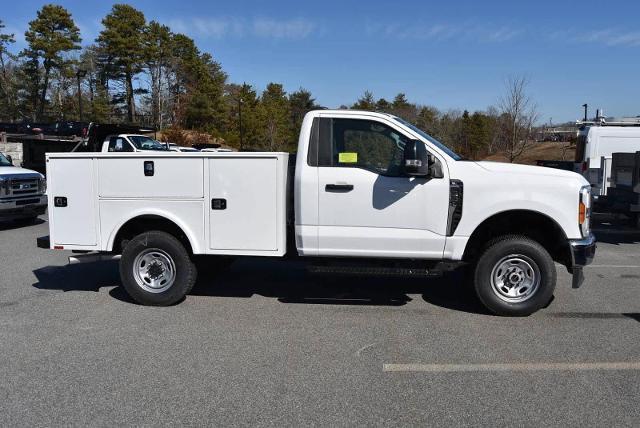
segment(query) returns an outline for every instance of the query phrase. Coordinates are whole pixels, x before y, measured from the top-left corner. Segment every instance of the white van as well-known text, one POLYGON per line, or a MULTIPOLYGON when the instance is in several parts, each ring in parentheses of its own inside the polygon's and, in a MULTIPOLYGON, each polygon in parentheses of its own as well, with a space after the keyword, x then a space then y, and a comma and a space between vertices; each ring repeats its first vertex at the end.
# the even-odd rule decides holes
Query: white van
POLYGON ((595 201, 605 196, 610 185, 610 170, 612 152, 633 153, 640 150, 640 122, 614 122, 616 125, 603 122, 582 126, 579 130, 576 149, 575 162, 579 164, 580 171, 592 186, 592 194, 595 201))

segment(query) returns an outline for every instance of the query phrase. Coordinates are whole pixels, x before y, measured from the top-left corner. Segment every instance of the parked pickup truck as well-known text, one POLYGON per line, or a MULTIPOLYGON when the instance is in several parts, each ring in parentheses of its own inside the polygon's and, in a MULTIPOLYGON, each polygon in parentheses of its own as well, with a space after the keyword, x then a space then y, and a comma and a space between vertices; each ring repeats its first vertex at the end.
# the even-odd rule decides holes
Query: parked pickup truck
POLYGON ((38 216, 44 214, 47 206, 46 187, 46 182, 44 176, 38 172, 14 166, 11 158, 0 153, 0 221, 5 221, 23 219, 34 219, 38 216))
POLYGON ((261 152, 137 153, 53 153, 48 155, 50 235, 39 239, 38 246, 59 250, 89 251, 101 256, 120 256, 120 273, 123 286, 135 301, 149 305, 169 305, 180 301, 193 288, 197 273, 194 261, 206 254, 209 267, 226 257, 250 256, 307 258, 311 269, 334 272, 427 274, 464 263, 480 299, 496 315, 528 315, 549 304, 557 281, 554 261, 564 265, 573 276, 574 288, 583 282, 582 267, 593 260, 596 242, 590 231, 590 185, 581 175, 567 171, 531 166, 468 161, 410 123, 392 115, 360 111, 324 110, 310 112, 304 118, 294 165, 286 153, 261 152))
POLYGON ((131 134, 117 134, 107 136, 102 145, 102 152, 128 152, 161 151, 168 151, 169 147, 165 144, 157 141, 145 135, 131 134))

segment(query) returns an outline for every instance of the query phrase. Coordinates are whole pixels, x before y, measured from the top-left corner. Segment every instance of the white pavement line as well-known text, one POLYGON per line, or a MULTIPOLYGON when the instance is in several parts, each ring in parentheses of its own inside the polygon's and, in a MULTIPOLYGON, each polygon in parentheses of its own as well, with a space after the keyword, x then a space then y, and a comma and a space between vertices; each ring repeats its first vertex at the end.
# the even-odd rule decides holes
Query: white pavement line
POLYGON ((591 268, 640 268, 640 265, 597 265, 593 264, 595 265, 588 265, 584 267, 591 268))
POLYGON ((488 372, 511 371, 571 371, 616 370, 640 370, 640 362, 584 362, 582 363, 498 363, 476 364, 419 364, 415 363, 409 364, 383 364, 383 372, 488 372))

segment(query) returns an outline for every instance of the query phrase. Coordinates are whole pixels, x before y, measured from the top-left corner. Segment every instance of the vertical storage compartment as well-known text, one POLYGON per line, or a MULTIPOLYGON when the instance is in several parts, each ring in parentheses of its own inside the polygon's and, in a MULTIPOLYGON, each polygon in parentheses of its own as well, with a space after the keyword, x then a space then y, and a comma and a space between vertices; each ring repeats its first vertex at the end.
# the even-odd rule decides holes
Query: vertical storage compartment
POLYGON ((280 243, 279 234, 284 234, 284 192, 286 172, 278 170, 283 168, 278 157, 230 157, 209 158, 209 173, 210 195, 209 207, 210 213, 210 250, 236 250, 244 252, 263 252, 285 251, 280 243))
POLYGON ((49 214, 53 228, 50 232, 52 244, 59 245, 97 246, 96 201, 94 183, 93 158, 78 158, 56 159, 49 159, 48 167, 49 187, 48 191, 49 197, 49 214))

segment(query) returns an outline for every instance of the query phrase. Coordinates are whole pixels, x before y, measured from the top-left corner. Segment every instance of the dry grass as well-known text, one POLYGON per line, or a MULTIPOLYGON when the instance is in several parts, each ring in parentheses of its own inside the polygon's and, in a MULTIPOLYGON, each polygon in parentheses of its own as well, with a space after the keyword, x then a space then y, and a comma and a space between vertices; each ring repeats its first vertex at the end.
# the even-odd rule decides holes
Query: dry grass
MULTIPOLYGON (((514 163, 535 165, 536 160, 574 160, 575 147, 570 146, 570 143, 566 142, 541 142, 539 143, 532 143, 530 146, 514 163)), ((502 162, 508 162, 508 158, 502 153, 497 153, 484 158, 483 160, 497 161, 502 162)))

